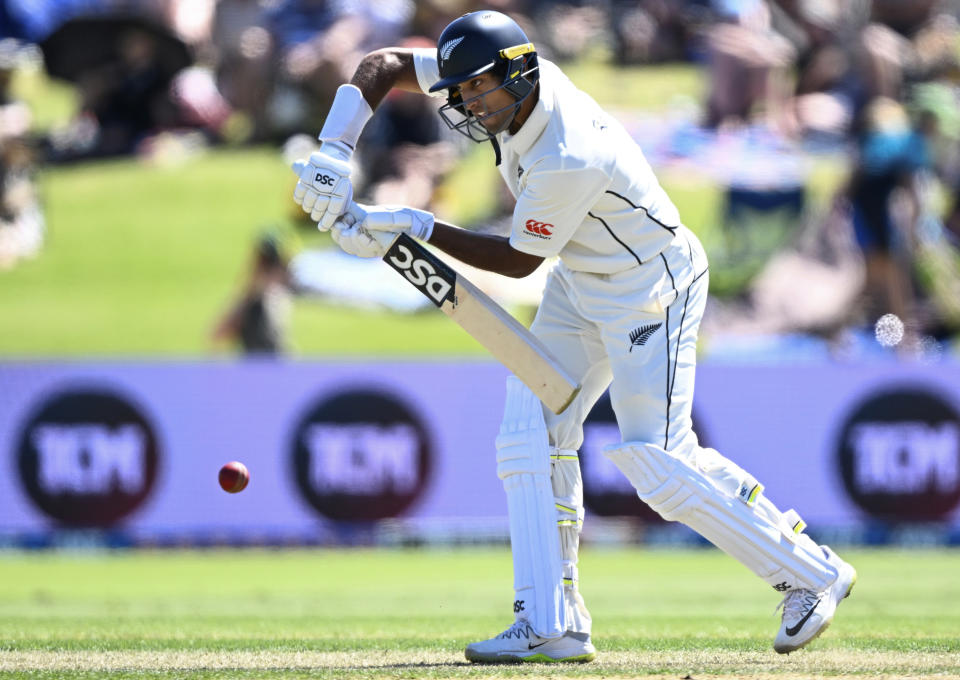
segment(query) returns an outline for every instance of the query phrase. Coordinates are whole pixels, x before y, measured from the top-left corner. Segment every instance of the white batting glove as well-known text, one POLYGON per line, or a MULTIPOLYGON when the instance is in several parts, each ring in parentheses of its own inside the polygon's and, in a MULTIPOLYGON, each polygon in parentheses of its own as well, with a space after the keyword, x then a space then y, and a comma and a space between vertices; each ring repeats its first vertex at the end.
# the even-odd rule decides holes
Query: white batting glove
POLYGON ((379 258, 384 255, 398 234, 384 231, 371 232, 356 224, 348 226, 343 220, 338 220, 330 231, 331 236, 344 252, 362 258, 379 258))
POLYGON ((396 233, 403 232, 424 241, 429 240, 434 226, 434 215, 429 212, 401 206, 390 206, 366 205, 353 203, 349 208, 347 214, 360 223, 362 227, 371 232, 383 231, 396 233))
POLYGON ((353 187, 350 178, 351 168, 349 161, 352 153, 349 147, 339 142, 324 142, 319 150, 315 152, 306 160, 298 160, 293 165, 293 169, 299 178, 293 196, 296 203, 318 223, 318 228, 322 231, 329 230, 351 203, 353 195, 353 187))
POLYGON ((294 163, 293 168, 299 179, 294 192, 294 199, 318 224, 319 229, 325 231, 330 229, 338 217, 346 211, 353 197, 353 186, 350 180, 351 168, 349 162, 364 126, 373 114, 360 89, 351 84, 343 84, 338 89, 319 136, 322 143, 320 150, 312 154, 308 160, 294 163))

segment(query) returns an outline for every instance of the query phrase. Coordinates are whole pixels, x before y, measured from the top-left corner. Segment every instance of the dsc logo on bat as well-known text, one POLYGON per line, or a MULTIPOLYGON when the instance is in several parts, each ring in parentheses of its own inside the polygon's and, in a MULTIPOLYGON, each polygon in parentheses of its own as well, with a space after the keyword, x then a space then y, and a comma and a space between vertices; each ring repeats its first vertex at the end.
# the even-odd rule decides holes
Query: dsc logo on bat
POLYGON ((386 253, 383 259, 430 299, 439 308, 445 300, 450 299, 456 279, 456 274, 444 263, 424 249, 407 235, 401 234, 386 253))

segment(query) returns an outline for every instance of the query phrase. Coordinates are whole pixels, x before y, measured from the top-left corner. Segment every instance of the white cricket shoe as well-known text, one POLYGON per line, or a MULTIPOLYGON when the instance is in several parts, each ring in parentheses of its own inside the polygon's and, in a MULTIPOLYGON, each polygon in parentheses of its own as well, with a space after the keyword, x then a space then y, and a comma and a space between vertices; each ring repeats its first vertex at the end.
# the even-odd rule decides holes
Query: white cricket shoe
POLYGON ((826 546, 821 546, 829 562, 838 568, 838 576, 832 585, 822 592, 817 592, 807 589, 796 589, 788 592, 779 606, 783 607, 782 622, 774 643, 774 650, 779 653, 788 653, 803 647, 820 635, 831 623, 839 603, 849 595, 857 578, 856 570, 849 564, 845 562, 826 546))
POLYGON ((563 636, 555 638, 544 638, 537 635, 527 621, 518 620, 505 631, 496 637, 467 645, 465 652, 466 659, 474 663, 567 662, 587 662, 595 659, 596 651, 590 640, 589 634, 568 631, 563 636))

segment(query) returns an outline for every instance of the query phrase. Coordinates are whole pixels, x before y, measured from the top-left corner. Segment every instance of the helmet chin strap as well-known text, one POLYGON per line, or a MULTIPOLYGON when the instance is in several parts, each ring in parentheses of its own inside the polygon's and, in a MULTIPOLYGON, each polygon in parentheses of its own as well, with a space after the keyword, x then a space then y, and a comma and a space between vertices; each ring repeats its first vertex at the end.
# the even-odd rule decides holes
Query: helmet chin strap
MULTIPOLYGON (((451 94, 448 98, 448 102, 437 111, 449 128, 457 131, 478 143, 489 139, 495 151, 495 162, 498 167, 502 161, 502 152, 495 136, 511 128, 517 120, 517 117, 529 95, 519 97, 508 90, 509 94, 514 100, 512 105, 508 105, 491 113, 486 114, 481 118, 472 113, 467 107, 465 102, 457 96, 451 90, 451 94), (492 116, 503 114, 512 108, 509 118, 493 132, 489 131, 481 121, 492 116), (459 122, 455 122, 446 114, 447 110, 455 110, 463 117, 459 122)), ((473 101, 480 97, 485 97, 489 91, 469 100, 473 101)), ((538 82, 534 87, 539 87, 538 82)), ((502 86, 494 89, 501 89, 502 86)))
POLYGON ((521 108, 522 101, 516 101, 513 110, 513 112, 508 121, 505 122, 497 131, 492 133, 487 131, 490 141, 495 153, 495 165, 498 166, 502 163, 502 155, 500 146, 496 136, 506 130, 508 130, 516 119, 517 114, 521 108))
POLYGON ((490 141, 495 153, 495 165, 498 166, 501 164, 502 158, 501 149, 496 137, 491 137, 490 141))
MULTIPOLYGON (((502 160, 502 156, 499 143, 496 138, 496 135, 510 128, 513 125, 526 97, 522 99, 517 99, 514 105, 513 112, 509 119, 497 132, 490 135, 490 140, 495 153, 495 165, 499 166, 502 160)), ((539 81, 534 85, 535 91, 539 90, 539 81)))

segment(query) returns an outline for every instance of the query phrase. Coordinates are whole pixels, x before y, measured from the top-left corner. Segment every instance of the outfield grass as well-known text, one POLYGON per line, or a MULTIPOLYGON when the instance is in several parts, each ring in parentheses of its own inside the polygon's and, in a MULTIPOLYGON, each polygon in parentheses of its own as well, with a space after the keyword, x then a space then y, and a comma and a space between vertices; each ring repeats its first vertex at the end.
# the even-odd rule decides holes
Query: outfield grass
MULTIPOLYGON (((41 178, 50 230, 48 242, 39 257, 0 274, 0 355, 20 357, 167 356, 202 356, 211 354, 209 331, 239 290, 257 234, 276 226, 289 235, 293 230, 291 223, 293 177, 274 148, 212 152, 177 166, 156 166, 125 160, 50 169, 41 178)), ((439 314, 411 317, 345 308, 303 299, 296 304, 292 325, 294 349, 304 354, 405 354, 412 346, 425 356, 440 350, 449 354, 478 354, 483 350, 462 331, 439 314)), ((329 246, 329 239, 308 230, 305 236, 329 246)))
MULTIPOLYGON (((208 357, 215 349, 209 339, 210 330, 240 289, 255 239, 262 232, 275 229, 284 234, 291 249, 331 246, 330 238, 307 227, 294 227, 293 177, 274 148, 214 151, 172 166, 148 165, 131 159, 47 169, 41 176, 49 231, 47 243, 39 256, 0 273, 0 357, 208 357)), ((410 315, 345 307, 313 299, 296 300, 290 325, 293 354, 309 356, 487 356, 484 350, 462 330, 436 311, 410 315)), ((475 199, 490 200, 497 182, 487 149, 477 147, 441 194, 441 215, 456 222, 458 208, 468 221, 484 213, 475 199), (473 202, 456 200, 469 194, 473 202)), ((705 228, 720 199, 716 189, 678 186, 675 192, 692 228, 705 228)))
POLYGON ((584 592, 593 614, 598 661, 583 666, 472 667, 463 660, 462 649, 467 642, 497 633, 509 622, 512 578, 507 548, 440 551, 323 550, 270 552, 125 552, 113 554, 5 554, 0 562, 0 678, 369 678, 647 677, 798 678, 846 676, 866 677, 960 677, 959 553, 924 551, 844 551, 860 571, 860 583, 842 606, 834 626, 808 649, 784 657, 773 652, 770 644, 779 620, 772 614, 779 597, 727 557, 714 550, 684 551, 586 548, 581 561, 584 592))

